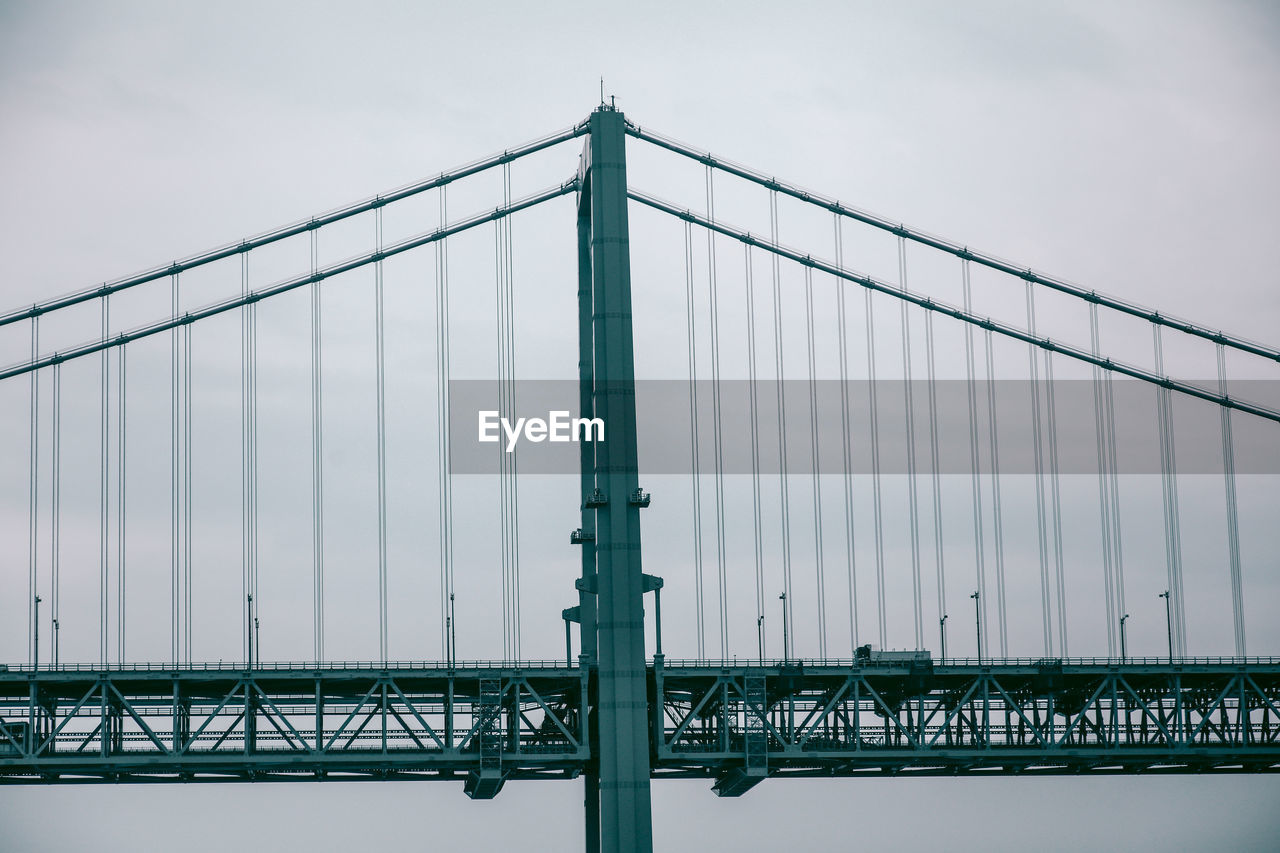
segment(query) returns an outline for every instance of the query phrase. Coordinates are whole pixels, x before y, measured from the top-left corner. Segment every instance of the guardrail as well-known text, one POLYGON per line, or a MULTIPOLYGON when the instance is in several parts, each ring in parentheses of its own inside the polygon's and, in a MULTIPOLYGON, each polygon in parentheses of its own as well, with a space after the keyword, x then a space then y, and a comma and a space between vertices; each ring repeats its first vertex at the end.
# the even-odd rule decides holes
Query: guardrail
MULTIPOLYGON (((1141 657, 1129 656, 1124 658, 1112 657, 1079 657, 1057 658, 1034 657, 998 658, 959 658, 931 659, 934 668, 949 666, 981 666, 986 667, 1059 665, 1068 666, 1199 665, 1280 665, 1280 657, 1268 656, 1241 657, 1225 656, 1190 657, 1141 657)), ((911 660, 862 660, 847 658, 801 658, 760 660, 743 658, 728 660, 704 659, 669 659, 664 661, 665 668, 704 668, 708 667, 729 668, 754 667, 776 668, 781 667, 877 667, 909 665, 911 660)))
MULTIPOLYGON (((244 662, 196 662, 192 663, 150 662, 99 664, 92 663, 42 664, 37 667, 27 664, 0 664, 0 673, 63 672, 189 672, 193 671, 232 672, 394 670, 422 671, 563 669, 576 669, 579 665, 576 660, 571 666, 564 661, 539 659, 514 661, 488 660, 454 661, 271 661, 248 665, 244 662)), ((933 667, 958 666, 981 666, 986 667, 1060 665, 1067 666, 1204 665, 1280 665, 1280 656, 1129 657, 1124 658, 1106 657, 1079 657, 1057 658, 1033 657, 998 658, 949 658, 932 660, 933 667)), ((816 667, 879 667, 909 664, 909 660, 878 661, 843 658, 736 659, 668 659, 664 661, 665 668, 816 667)))

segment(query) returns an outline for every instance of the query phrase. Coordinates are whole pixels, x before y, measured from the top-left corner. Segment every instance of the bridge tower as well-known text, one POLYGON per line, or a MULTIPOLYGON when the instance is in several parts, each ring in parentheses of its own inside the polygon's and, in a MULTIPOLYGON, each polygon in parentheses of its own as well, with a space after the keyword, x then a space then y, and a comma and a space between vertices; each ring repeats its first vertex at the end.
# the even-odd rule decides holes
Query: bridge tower
POLYGON ((590 130, 580 166, 579 225, 579 327, 581 416, 602 418, 606 430, 604 442, 582 442, 582 514, 583 576, 579 582, 582 656, 585 664, 597 666, 596 692, 592 699, 594 766, 587 772, 586 849, 620 853, 647 853, 652 850, 650 771, 643 606, 644 578, 642 573, 639 511, 643 503, 638 482, 634 363, 625 152, 624 115, 611 106, 602 105, 589 117, 590 130))

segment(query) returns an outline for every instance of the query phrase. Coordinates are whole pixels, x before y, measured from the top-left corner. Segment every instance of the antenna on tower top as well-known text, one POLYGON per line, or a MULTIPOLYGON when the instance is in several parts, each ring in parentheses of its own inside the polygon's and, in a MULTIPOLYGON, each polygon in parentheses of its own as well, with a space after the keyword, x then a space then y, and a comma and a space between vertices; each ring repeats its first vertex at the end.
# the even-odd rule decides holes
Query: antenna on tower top
POLYGON ((605 102, 605 95, 603 75, 600 78, 600 102, 602 106, 605 102))

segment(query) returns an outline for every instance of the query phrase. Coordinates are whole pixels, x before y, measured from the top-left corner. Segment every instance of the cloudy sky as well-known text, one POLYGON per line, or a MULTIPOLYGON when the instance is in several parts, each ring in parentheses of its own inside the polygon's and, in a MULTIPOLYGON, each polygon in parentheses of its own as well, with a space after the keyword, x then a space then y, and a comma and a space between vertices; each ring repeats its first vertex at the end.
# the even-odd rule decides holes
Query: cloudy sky
MULTIPOLYGON (((1280 325, 1280 168, 1280 14, 1267 2, 1164 3, 420 4, 253 3, 0 3, 0 309, 9 309, 175 259, 410 182, 580 121, 599 101, 600 79, 633 121, 866 209, 1140 304, 1274 345, 1280 325)), ((907 849, 996 848, 1264 849, 1280 830, 1275 779, 872 780, 764 784, 739 801, 717 801, 703 782, 655 785, 655 840, 661 849, 741 850, 858 842, 907 849)), ((0 849, 221 849, 242 831, 254 846, 328 848, 436 841, 505 850, 519 831, 549 850, 580 845, 580 784, 509 786, 494 803, 469 803, 451 786, 414 784, 12 788, 0 800, 0 849)), ((310 656, 305 387, 305 296, 262 311, 264 379, 265 500, 271 513, 263 563, 281 568, 262 582, 275 658, 310 656), (291 579, 302 585, 301 618, 289 621, 291 579)), ((370 424, 346 425, 342 410, 368 411, 371 313, 367 278, 330 295, 327 347, 332 417, 331 517, 359 517, 329 542, 331 564, 368 566, 370 424)), ((574 361, 571 203, 564 199, 516 221, 520 376, 571 378, 574 361)), ((213 610, 237 600, 236 325, 231 319, 198 338, 197 369, 209 390, 200 401, 205 565, 232 564, 229 576, 203 575, 213 610)), ((431 257, 388 271, 390 445, 404 471, 429 470, 413 424, 434 417, 430 398, 411 394, 434 349, 414 328, 429 319, 431 257)), ((15 544, 1 559, 0 660, 25 659, 26 381, 3 394, 0 535, 15 544)), ((652 285, 649 307, 637 305, 637 327, 654 335, 638 369, 656 379, 683 375, 683 336, 661 337, 684 320, 681 229, 635 212, 636 282, 652 285)), ((557 612, 571 593, 561 544, 576 515, 575 483, 551 476, 526 487, 556 512, 528 531, 527 657, 559 654, 557 612)), ((1251 477, 1241 488, 1252 653, 1276 651, 1280 634, 1267 617, 1277 601, 1276 478, 1251 477)), ((130 613, 148 610, 147 582, 167 583, 167 468, 145 458, 146 425, 134 429, 130 542, 140 591, 130 613)), ((493 342, 461 317, 483 315, 492 286, 492 237, 484 235, 455 249, 458 375, 486 378, 493 342)), ((68 490, 69 530, 83 517, 83 590, 67 590, 68 615, 93 611, 96 588, 96 433, 84 431, 68 490)), ((393 611, 392 656, 436 657, 435 577, 402 574, 393 588, 428 614, 393 611)), ((334 571, 333 592, 361 615, 331 619, 333 657, 375 655, 367 573, 334 571)), ((436 546, 416 481, 391 481, 393 565, 436 546)), ((1133 557, 1134 642, 1160 653, 1162 561, 1133 557)), ((686 164, 638 151, 631 176, 641 188, 699 205, 703 176, 686 164)), ((131 352, 131 413, 167 412, 166 344, 131 352)), ((687 555, 687 505, 674 478, 648 520, 670 525, 674 544, 652 543, 669 576, 687 555)), ((466 657, 494 654, 495 630, 479 595, 495 578, 476 575, 464 608, 466 657)), ((1219 527, 1185 533, 1207 600, 1224 594, 1219 527)), ((517 196, 572 174, 579 146, 571 142, 513 175, 517 196)), ((197 657, 235 657, 239 623, 198 615, 197 657)), ((1230 653, 1229 605, 1191 619, 1203 653, 1230 653)), ((169 619, 163 613, 131 635, 134 659, 165 655, 169 619)), ((671 593, 669 643, 693 646, 689 597, 671 593)), ((63 649, 79 660, 96 658, 96 630, 70 618, 63 649)), ((892 280, 897 261, 869 240, 847 262, 892 280)), ((1150 359, 1148 331, 1103 329, 1126 359, 1150 359)), ((192 306, 239 287, 235 269, 191 287, 192 306)), ((1158 510, 1137 520, 1131 548, 1160 553, 1158 510)), ((1222 483, 1185 487, 1183 504, 1212 516, 1222 483)), ((1210 379, 1213 364, 1192 348, 1172 355, 1184 376, 1210 379)), ((371 228, 339 234, 322 250, 334 258, 368 245, 371 228)), ((457 216, 496 203, 493 183, 450 203, 457 216)), ((1019 318, 1021 292, 992 292, 983 310, 1019 318)), ((918 288, 958 302, 957 279, 912 277, 918 288)), ((388 227, 410 232, 435 226, 433 202, 388 227)), ((1100 627, 1081 614, 1075 650, 1096 654, 1100 627)), ((741 208, 723 199, 722 216, 758 230, 763 210, 741 208)), ((24 357, 26 332, 0 336, 0 363, 24 357)), ((168 297, 120 305, 141 323, 168 297)), ((1030 618, 1012 626, 1038 655, 1039 626, 1030 618)), ((93 315, 62 330, 70 343, 94 334, 93 315)), ((783 235, 802 243, 804 215, 788 210, 783 235)), ((1277 374, 1241 359, 1232 374, 1274 380, 1277 374)), ((254 275, 285 275, 296 256, 280 257, 254 275)), ((93 399, 68 406, 71 423, 97 411, 93 399)), ((830 222, 817 222, 814 254, 830 243, 830 222)), ((970 574, 947 589, 963 608, 970 574)), ((484 503, 484 487, 461 485, 462 498, 484 503)), ((479 518, 459 522, 468 533, 486 530, 479 518)))

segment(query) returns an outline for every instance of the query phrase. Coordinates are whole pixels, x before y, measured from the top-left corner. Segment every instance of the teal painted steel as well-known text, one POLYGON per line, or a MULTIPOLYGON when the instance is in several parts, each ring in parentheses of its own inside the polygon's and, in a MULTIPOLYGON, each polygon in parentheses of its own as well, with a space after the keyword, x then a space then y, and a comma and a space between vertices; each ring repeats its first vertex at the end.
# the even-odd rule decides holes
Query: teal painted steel
POLYGON ((597 685, 593 710, 598 748, 593 755, 598 769, 601 850, 643 853, 652 850, 648 721, 642 596, 643 592, 639 506, 630 499, 638 490, 637 447, 624 118, 621 113, 603 106, 590 116, 579 213, 587 217, 587 248, 579 257, 590 262, 591 403, 593 414, 605 422, 605 442, 594 443, 594 483, 583 482, 583 505, 596 488, 604 493, 605 503, 583 513, 595 515, 594 584, 597 612, 597 685))
MULTIPOLYGON (((709 778, 720 795, 740 795, 762 780, 880 775, 1044 775, 1168 773, 1272 773, 1280 771, 1280 659, 1148 661, 1079 659, 947 663, 891 662, 685 663, 646 668, 654 697, 644 742, 653 755, 650 778, 709 778)), ((266 667, 247 671, 235 667, 0 670, 0 784, 137 783, 386 779, 453 781, 475 796, 494 795, 506 780, 571 780, 587 774, 611 742, 589 746, 585 711, 594 669, 524 661, 510 666, 436 664, 266 667)))

